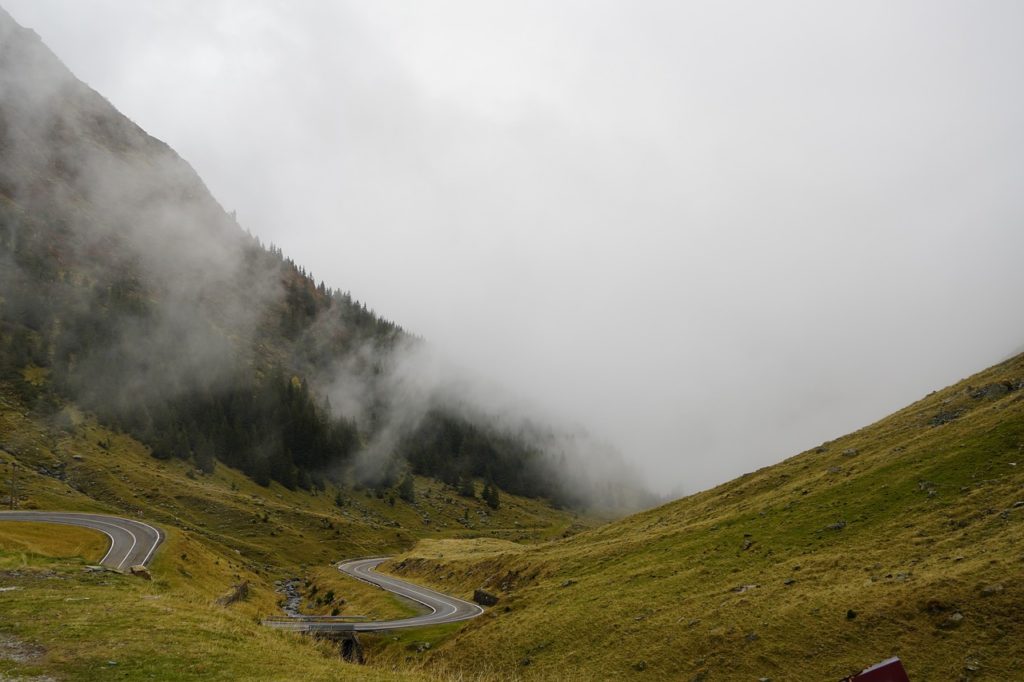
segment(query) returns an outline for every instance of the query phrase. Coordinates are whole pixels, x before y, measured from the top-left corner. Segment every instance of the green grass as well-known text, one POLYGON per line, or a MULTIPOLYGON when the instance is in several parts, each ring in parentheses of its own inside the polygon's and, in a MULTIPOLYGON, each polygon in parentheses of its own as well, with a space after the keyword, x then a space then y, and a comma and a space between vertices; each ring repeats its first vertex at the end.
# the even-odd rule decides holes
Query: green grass
POLYGON ((76 557, 97 564, 105 554, 109 546, 109 540, 105 534, 91 529, 53 524, 29 522, 0 523, 0 547, 10 550, 45 556, 68 558, 76 557))
POLYGON ((423 664, 473 669, 482 663, 525 679, 661 679, 754 680, 759 679, 834 680, 891 655, 901 655, 913 680, 964 679, 1020 680, 1024 664, 1024 545, 1024 432, 1024 389, 993 398, 971 396, 979 386, 1024 379, 1024 355, 939 392, 867 428, 707 491, 564 540, 527 548, 484 542, 425 541, 392 563, 389 570, 464 596, 481 586, 501 596, 499 605, 420 657, 423 664), (936 414, 960 410, 957 420, 933 426, 936 414))
POLYGON ((153 583, 114 574, 90 574, 68 549, 0 535, 0 585, 22 588, 0 593, 0 635, 41 652, 27 662, 0 661, 0 676, 54 675, 62 679, 544 679, 834 680, 893 654, 901 655, 913 679, 1017 679, 1024 666, 1024 546, 1024 390, 975 398, 976 388, 1024 378, 1024 356, 926 398, 869 427, 715 488, 618 522, 588 529, 588 521, 504 494, 497 514, 428 480, 417 480, 417 505, 344 490, 345 506, 334 505, 334 489, 318 495, 256 486, 236 472, 220 467, 211 477, 192 474, 184 462, 155 462, 143 447, 72 412, 49 427, 0 391, 0 471, 14 458, 22 465, 23 507, 101 511, 143 516, 168 530, 168 538, 153 564, 153 583), (260 617, 278 613, 273 580, 301 576, 311 611, 387 617, 406 615, 413 607, 335 572, 329 563, 348 556, 404 551, 387 569, 467 598, 480 586, 502 599, 482 617, 463 624, 363 638, 372 665, 359 668, 340 663, 326 644, 259 626, 260 617), (214 601, 241 579, 252 584, 250 599, 226 608, 214 601), (934 417, 952 414, 958 418, 937 426, 934 417))
MULTIPOLYGON (((429 537, 496 538, 532 543, 588 526, 592 523, 539 502, 504 494, 498 512, 427 479, 416 479, 416 503, 393 502, 367 491, 342 490, 343 506, 335 504, 337 489, 311 493, 257 485, 238 472, 218 465, 213 475, 197 474, 187 462, 155 460, 136 440, 107 430, 72 408, 45 420, 25 408, 10 390, 0 384, 0 469, 4 496, 9 464, 18 463, 19 508, 102 512, 140 518, 160 526, 168 536, 152 562, 153 583, 112 573, 93 574, 81 570, 107 548, 87 530, 41 524, 0 524, 0 585, 21 588, 0 593, 0 637, 45 652, 26 662, 0 661, 0 676, 52 675, 60 679, 422 679, 420 675, 395 671, 393 665, 359 667, 344 664, 326 643, 260 626, 260 618, 281 614, 275 580, 301 577, 307 590, 317 585, 310 613, 327 613, 339 605, 343 614, 393 618, 411 614, 416 609, 383 591, 341 575, 331 564, 343 558, 399 552, 429 537), (250 584, 250 598, 227 607, 216 605, 216 599, 244 580, 250 584), (333 605, 314 603, 329 590, 334 592, 333 605)), ((45 381, 45 374, 31 373, 34 380, 45 381)))

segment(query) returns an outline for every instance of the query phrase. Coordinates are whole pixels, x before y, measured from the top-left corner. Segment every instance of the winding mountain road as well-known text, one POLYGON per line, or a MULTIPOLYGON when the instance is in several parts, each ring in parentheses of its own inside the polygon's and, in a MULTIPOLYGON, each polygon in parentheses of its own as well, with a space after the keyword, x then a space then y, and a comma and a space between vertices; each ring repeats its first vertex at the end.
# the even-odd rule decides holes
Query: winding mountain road
POLYGON ((410 599, 429 608, 431 613, 395 620, 356 622, 341 622, 325 620, 308 620, 304 618, 286 619, 272 619, 263 622, 268 626, 297 631, 326 632, 373 632, 412 628, 457 622, 474 618, 482 614, 484 610, 476 604, 389 576, 378 573, 373 569, 390 557, 377 557, 345 561, 337 564, 337 568, 345 574, 376 586, 394 594, 410 599))
POLYGON ((0 522, 7 521, 37 522, 79 526, 100 531, 110 539, 110 547, 99 563, 105 567, 122 570, 138 565, 147 565, 158 547, 164 538, 164 532, 143 522, 119 517, 91 513, 32 511, 1 511, 0 522))

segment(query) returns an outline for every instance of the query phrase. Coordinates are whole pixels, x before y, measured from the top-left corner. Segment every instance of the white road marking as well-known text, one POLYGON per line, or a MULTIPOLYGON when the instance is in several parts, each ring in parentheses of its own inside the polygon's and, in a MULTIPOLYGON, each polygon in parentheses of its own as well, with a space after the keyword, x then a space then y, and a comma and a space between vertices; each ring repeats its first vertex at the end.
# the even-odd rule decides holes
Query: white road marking
POLYGON ((85 512, 55 512, 28 511, 24 512, 0 512, 0 520, 31 521, 53 523, 83 527, 102 532, 112 543, 99 563, 104 564, 113 556, 116 560, 118 554, 124 552, 116 568, 120 570, 131 559, 136 547, 140 545, 139 533, 143 527, 152 532, 154 537, 147 553, 140 563, 146 564, 165 537, 164 533, 158 529, 141 521, 85 512), (116 533, 108 532, 107 528, 132 537, 132 542, 126 551, 118 545, 116 533))

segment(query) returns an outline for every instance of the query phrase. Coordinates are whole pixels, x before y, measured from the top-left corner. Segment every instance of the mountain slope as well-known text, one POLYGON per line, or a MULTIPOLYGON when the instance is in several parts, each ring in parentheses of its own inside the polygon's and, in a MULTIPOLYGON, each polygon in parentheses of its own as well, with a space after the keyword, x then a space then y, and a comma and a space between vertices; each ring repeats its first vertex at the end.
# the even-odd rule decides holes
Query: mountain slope
MULTIPOLYGON (((212 197, 195 171, 168 146, 147 134, 66 69, 36 36, 0 9, 0 375, 17 385, 26 367, 46 370, 49 381, 33 391, 37 409, 52 412, 68 401, 148 445, 156 458, 182 458, 209 472, 217 461, 241 470, 263 485, 275 480, 289 488, 323 489, 325 480, 390 487, 409 471, 453 484, 486 478, 503 490, 579 507, 589 500, 582 486, 563 484, 565 450, 581 449, 556 430, 497 413, 467 399, 457 376, 428 381, 437 372, 424 343, 339 290, 333 290, 248 233, 212 197)), ((612 497, 635 509, 646 500, 620 462, 621 475, 610 476, 612 497)))
POLYGON ((9 506, 11 465, 15 463, 16 507, 102 512, 143 519, 168 533, 151 566, 153 582, 122 575, 82 570, 106 553, 106 539, 84 529, 0 522, 0 651, 25 650, 26 656, 0 657, 0 677, 66 679, 314 679, 424 679, 420 676, 346 665, 328 643, 263 628, 260 619, 282 615, 279 581, 295 578, 302 612, 390 618, 410 615, 409 606, 338 572, 331 563, 354 556, 398 552, 424 537, 489 537, 528 542, 578 531, 589 523, 530 499, 503 494, 498 510, 427 478, 415 478, 410 502, 400 490, 376 491, 333 487, 320 491, 289 490, 276 482, 262 487, 235 470, 220 465, 207 475, 180 459, 154 460, 145 446, 126 435, 114 432, 74 409, 65 409, 60 420, 39 419, 6 384, 0 384, 0 506, 9 506), (217 601, 245 582, 248 596, 226 606, 217 601))
POLYGON ((835 680, 892 655, 901 655, 913 680, 1019 679, 1024 666, 1024 547, 1024 356, 1019 356, 924 399, 871 426, 710 490, 564 540, 533 548, 488 543, 424 542, 390 567, 398 575, 428 580, 441 588, 467 590, 481 585, 499 594, 501 604, 428 659, 470 666, 484 657, 528 678, 736 680, 744 679, 835 680))

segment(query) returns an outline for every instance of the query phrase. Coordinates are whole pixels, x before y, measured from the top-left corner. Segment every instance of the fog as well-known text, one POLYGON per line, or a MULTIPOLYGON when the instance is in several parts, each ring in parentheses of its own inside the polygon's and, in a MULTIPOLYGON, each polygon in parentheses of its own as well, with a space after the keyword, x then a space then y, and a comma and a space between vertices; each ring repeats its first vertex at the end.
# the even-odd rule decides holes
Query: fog
POLYGON ((332 287, 341 287, 428 341, 449 362, 504 388, 533 411, 611 442, 659 492, 693 492, 855 429, 927 393, 1023 349, 1024 321, 1017 298, 1024 287, 1024 143, 1023 44, 1024 6, 1016 2, 680 3, 577 2, 285 3, 253 1, 2 0, 16 20, 34 29, 72 70, 141 126, 182 154, 243 226, 282 249, 332 287))

